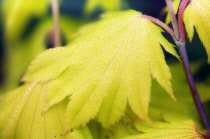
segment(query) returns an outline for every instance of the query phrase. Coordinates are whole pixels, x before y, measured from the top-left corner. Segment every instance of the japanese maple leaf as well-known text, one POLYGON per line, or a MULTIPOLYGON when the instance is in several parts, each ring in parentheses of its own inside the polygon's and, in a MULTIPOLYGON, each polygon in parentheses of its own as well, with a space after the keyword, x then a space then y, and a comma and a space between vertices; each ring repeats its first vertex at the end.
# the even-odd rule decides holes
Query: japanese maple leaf
POLYGON ((148 114, 148 108, 150 99, 151 87, 151 81, 152 77, 174 98, 170 81, 171 75, 165 60, 163 51, 160 45, 167 51, 173 55, 178 57, 172 45, 161 35, 162 29, 147 19, 143 18, 141 13, 136 11, 131 10, 129 11, 119 12, 106 15, 101 21, 87 26, 81 31, 81 35, 71 44, 67 47, 63 48, 59 47, 55 49, 48 50, 37 57, 29 68, 27 73, 22 80, 27 81, 33 81, 44 82, 49 81, 48 88, 46 109, 55 104, 58 103, 68 96, 70 100, 66 110, 66 131, 73 129, 85 124, 92 119, 96 117, 101 124, 105 127, 110 127, 123 116, 128 103, 136 115, 148 122, 150 121, 148 114))
POLYGON ((190 40, 191 42, 194 34, 194 26, 199 36, 204 45, 208 55, 208 63, 210 63, 210 33, 209 35, 210 29, 210 1, 208 0, 191 0, 184 13, 184 20, 185 26, 190 40))

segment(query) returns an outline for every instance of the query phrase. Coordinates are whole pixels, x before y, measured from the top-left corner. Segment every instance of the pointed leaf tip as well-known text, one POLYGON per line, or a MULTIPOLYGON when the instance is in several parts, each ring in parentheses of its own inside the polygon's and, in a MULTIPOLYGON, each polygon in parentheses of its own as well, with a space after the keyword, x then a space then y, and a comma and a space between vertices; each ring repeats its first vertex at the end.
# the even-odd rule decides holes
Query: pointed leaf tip
POLYGON ((210 63, 210 34, 209 36, 210 28, 210 1, 208 0, 191 0, 184 13, 184 20, 185 26, 190 40, 191 42, 194 34, 194 26, 206 50, 208 57, 208 63, 210 63))

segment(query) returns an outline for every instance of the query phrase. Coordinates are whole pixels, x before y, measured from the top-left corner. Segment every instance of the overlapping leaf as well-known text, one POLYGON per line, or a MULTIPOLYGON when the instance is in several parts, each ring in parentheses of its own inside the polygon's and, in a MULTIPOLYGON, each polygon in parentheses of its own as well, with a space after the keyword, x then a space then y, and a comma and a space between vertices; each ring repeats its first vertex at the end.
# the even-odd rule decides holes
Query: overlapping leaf
MULTIPOLYGON (((145 133, 138 133, 138 135, 127 135, 126 139, 132 139, 141 138, 145 139, 147 138, 152 139, 150 138, 173 139, 180 138, 184 135, 187 135, 182 138, 189 138, 193 136, 195 138, 203 138, 202 132, 203 134, 203 128, 200 122, 200 118, 195 105, 192 99, 191 94, 184 76, 184 71, 182 71, 182 66, 179 64, 170 64, 172 76, 177 78, 173 78, 172 82, 176 96, 177 102, 172 102, 170 98, 166 94, 162 93, 162 89, 155 82, 152 88, 153 93, 152 93, 150 109, 149 114, 150 116, 155 122, 151 124, 147 124, 143 122, 136 121, 136 128, 141 131, 145 133), (200 134, 199 131, 202 131, 200 134)), ((198 88, 200 91, 201 98, 205 97, 204 100, 210 97, 210 94, 208 94, 210 87, 207 85, 198 84, 198 88)), ((199 63, 192 63, 192 68, 193 72, 194 72, 199 63)))
POLYGON ((134 122, 136 118, 136 115, 131 111, 129 107, 127 107, 126 110, 125 114, 118 123, 117 123, 110 128, 109 129, 103 128, 103 126, 99 125, 101 124, 93 120, 92 121, 88 123, 88 126, 91 131, 92 135, 94 138, 95 139, 109 138, 112 139, 120 139, 127 136, 135 135, 141 133, 141 132, 137 130, 134 126, 134 122))
POLYGON ((205 47, 209 58, 208 59, 208 63, 210 63, 210 34, 209 36, 210 28, 210 1, 208 0, 191 0, 184 13, 184 21, 185 25, 190 41, 192 40, 194 33, 194 27, 195 27, 198 34, 205 47))
POLYGON ((69 134, 65 136, 60 135, 64 129, 64 116, 66 105, 68 101, 65 100, 58 104, 53 106, 49 111, 43 114, 42 113, 45 102, 46 104, 47 83, 42 84, 36 83, 29 83, 11 92, 9 92, 5 95, 3 100, 0 104, 1 113, 0 114, 0 138, 5 139, 23 138, 50 139, 54 138, 59 139, 63 138, 72 139, 80 139, 93 138, 87 126, 75 130, 69 134))
POLYGON ((67 130, 73 129, 81 125, 85 125, 90 120, 97 116, 99 122, 101 122, 104 127, 108 127, 112 125, 122 117, 126 108, 127 102, 135 113, 142 119, 149 121, 148 112, 148 107, 150 99, 151 77, 155 78, 162 87, 174 98, 170 82, 171 76, 169 69, 165 61, 163 52, 160 45, 161 44, 166 51, 177 57, 176 53, 172 45, 161 34, 162 30, 157 26, 148 20, 141 17, 141 13, 134 11, 127 11, 119 13, 114 13, 113 16, 105 16, 105 18, 94 25, 89 26, 93 28, 84 31, 78 39, 69 46, 65 48, 56 48, 43 53, 33 62, 23 80, 28 81, 37 81, 44 82, 48 80, 52 81, 48 84, 47 102, 46 109, 55 104, 58 103, 66 97, 71 96, 67 109, 66 116, 67 130))
POLYGON ((198 128, 195 123, 191 120, 175 120, 175 121, 157 122, 152 125, 145 124, 142 122, 136 124, 137 129, 140 131, 144 132, 144 134, 135 135, 133 136, 129 136, 122 139, 154 139, 182 139, 180 138, 187 139, 206 139, 207 137, 199 132, 198 129, 198 128))
MULTIPOLYGON (((157 120, 158 121, 151 124, 147 124, 144 122, 136 122, 136 128, 140 131, 144 132, 143 134, 128 136, 124 139, 137 139, 135 138, 144 139, 150 138, 159 139, 166 139, 171 138, 169 139, 184 138, 205 138, 199 131, 203 131, 202 126, 200 123, 200 118, 195 105, 191 97, 190 91, 187 85, 186 79, 184 77, 184 71, 182 71, 182 66, 179 64, 170 65, 172 75, 175 77, 172 82, 176 96, 177 102, 171 102, 170 98, 162 92, 162 89, 155 83, 152 88, 153 94, 152 92, 152 97, 150 109, 150 116, 153 120, 153 121, 157 120)), ((207 92, 210 90, 209 86, 201 85, 197 84, 200 91, 201 99, 203 95, 208 99, 210 96, 207 92)), ((192 66, 193 67, 198 64, 193 63, 192 66)))

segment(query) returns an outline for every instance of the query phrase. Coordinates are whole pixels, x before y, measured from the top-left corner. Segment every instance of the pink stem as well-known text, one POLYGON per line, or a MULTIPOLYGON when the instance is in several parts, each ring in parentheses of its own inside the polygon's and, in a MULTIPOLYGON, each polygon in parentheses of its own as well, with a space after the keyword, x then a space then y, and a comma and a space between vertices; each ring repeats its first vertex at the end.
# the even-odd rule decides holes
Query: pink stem
POLYGON ((53 37, 53 46, 54 44, 53 48, 54 47, 60 46, 60 35, 59 20, 59 7, 58 0, 52 0, 52 10, 54 22, 54 26, 53 37))
POLYGON ((180 39, 177 45, 181 45, 179 47, 181 58, 182 63, 185 73, 189 86, 192 96, 194 100, 194 102, 197 108, 206 129, 209 130, 210 128, 210 124, 204 108, 200 99, 195 83, 191 72, 190 67, 186 50, 186 46, 185 45, 186 39, 184 26, 183 21, 183 15, 185 8, 188 3, 189 0, 182 0, 182 1, 179 8, 178 23, 179 27, 180 39))
POLYGON ((167 31, 172 37, 174 40, 176 38, 174 33, 173 30, 164 23, 158 19, 155 18, 147 15, 142 15, 141 17, 148 19, 157 24, 167 31))
POLYGON ((185 29, 184 30, 183 18, 183 14, 186 6, 189 0, 182 0, 179 8, 178 19, 179 28, 180 36, 180 40, 179 40, 181 43, 186 42, 185 29))
POLYGON ((176 44, 179 46, 180 55, 182 63, 182 65, 184 69, 186 78, 187 78, 187 80, 192 96, 195 104, 200 115, 205 127, 207 128, 205 129, 210 129, 210 123, 209 123, 207 115, 200 99, 199 94, 196 87, 191 71, 190 66, 188 59, 188 56, 187 55, 185 43, 180 43, 176 44))
POLYGON ((177 42, 180 38, 179 29, 177 18, 176 18, 174 10, 173 5, 171 0, 165 0, 168 8, 171 19, 172 24, 176 39, 177 42))

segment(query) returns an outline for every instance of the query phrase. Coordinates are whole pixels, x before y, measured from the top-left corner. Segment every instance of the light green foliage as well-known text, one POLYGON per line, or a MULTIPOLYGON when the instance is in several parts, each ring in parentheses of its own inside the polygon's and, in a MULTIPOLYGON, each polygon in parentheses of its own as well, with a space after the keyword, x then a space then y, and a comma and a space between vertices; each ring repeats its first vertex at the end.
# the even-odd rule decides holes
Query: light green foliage
POLYGON ((85 7, 85 12, 90 13, 91 13, 98 7, 99 7, 105 10, 119 10, 120 8, 121 3, 122 5, 122 0, 86 0, 85 7))
POLYGON ((46 47, 45 43, 47 35, 52 25, 52 22, 47 21, 43 21, 45 22, 41 23, 36 27, 34 32, 24 40, 15 43, 15 44, 7 46, 7 54, 5 62, 5 71, 7 75, 5 79, 5 88, 6 90, 9 89, 16 87, 19 83, 20 81, 20 77, 23 75, 29 64, 34 58, 35 56, 46 49, 46 47))
POLYGON ((127 11, 119 13, 114 13, 113 16, 109 15, 94 25, 90 35, 88 30, 83 30, 83 33, 72 44, 65 48, 58 48, 46 51, 39 56, 37 58, 32 64, 29 69, 23 80, 28 81, 39 81, 43 82, 48 80, 50 81, 49 86, 46 109, 62 100, 67 96, 71 95, 70 99, 71 99, 67 107, 66 120, 67 130, 83 125, 96 116, 104 127, 109 127, 119 120, 124 113, 128 98, 128 102, 134 112, 141 118, 147 121, 150 121, 148 115, 148 106, 150 99, 151 77, 155 78, 162 87, 174 98, 171 87, 170 79, 171 75, 165 61, 163 53, 160 44, 165 48, 165 50, 177 57, 176 53, 173 47, 161 34, 162 30, 157 26, 148 20, 141 17, 141 13, 134 11, 127 11), (153 38, 152 42, 150 38, 153 38))
MULTIPOLYGON (((77 18, 73 16, 61 15, 59 20, 60 24, 61 35, 63 35, 60 37, 64 37, 65 40, 67 44, 71 42, 74 38, 73 35, 74 37, 75 32, 77 32, 78 28, 80 28, 82 26, 82 22, 81 19, 77 18)), ((52 17, 51 20, 52 22, 52 17)))
MULTIPOLYGON (((206 49, 208 56, 209 57, 210 57, 210 34, 209 36, 210 28, 210 1, 208 0, 191 0, 191 1, 187 7, 184 13, 184 20, 185 26, 190 40, 191 42, 194 34, 194 26, 198 34, 206 49)), ((208 63, 210 63, 210 58, 209 58, 208 59, 208 63)))
POLYGON ((50 4, 50 0, 26 0, 28 1, 22 0, 2 0, 0 7, 2 22, 4 29, 4 57, 4 66, 3 64, 5 74, 4 91, 16 87, 19 81, 20 76, 22 76, 26 69, 28 65, 34 57, 36 55, 45 49, 45 46, 43 46, 43 42, 40 44, 40 37, 41 39, 45 30, 43 23, 41 23, 39 27, 34 29, 36 29, 34 34, 28 38, 26 36, 22 37, 26 31, 26 28, 29 26, 30 22, 33 18, 38 18, 42 17, 47 14, 47 8, 50 4))
POLYGON ((29 21, 32 17, 39 17, 47 14, 47 7, 48 7, 51 1, 49 0, 4 0, 2 6, 3 12, 3 16, 5 23, 4 22, 5 32, 6 38, 14 41, 15 40, 19 38, 29 21))
POLYGON ((43 107, 46 103, 47 83, 28 83, 24 85, 11 92, 9 92, 5 95, 3 100, 0 105, 1 110, 0 117, 0 139, 12 139, 16 138, 27 139, 50 139, 54 138, 59 139, 63 138, 74 139, 91 139, 92 137, 89 130, 86 126, 73 131, 65 136, 60 136, 64 129, 64 116, 66 105, 68 101, 65 100, 60 103, 55 105, 50 109, 47 112, 43 113, 43 107))

